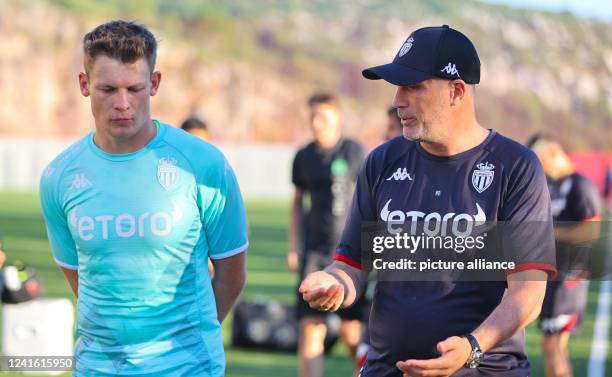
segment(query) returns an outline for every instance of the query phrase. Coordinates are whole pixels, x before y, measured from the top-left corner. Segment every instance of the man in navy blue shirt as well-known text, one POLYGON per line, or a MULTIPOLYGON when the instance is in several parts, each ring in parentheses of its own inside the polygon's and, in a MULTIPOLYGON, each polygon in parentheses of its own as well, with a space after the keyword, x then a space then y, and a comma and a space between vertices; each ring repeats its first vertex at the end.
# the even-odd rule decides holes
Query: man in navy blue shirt
POLYGON ((580 333, 588 294, 587 268, 593 242, 599 237, 601 213, 601 208, 597 186, 586 177, 576 172, 572 162, 559 143, 549 135, 536 135, 528 142, 528 146, 538 155, 547 178, 551 199, 551 207, 555 228, 557 259, 560 279, 548 284, 540 318, 539 327, 543 334, 542 347, 547 377, 572 377, 572 370, 568 349, 569 334, 576 335, 580 333))
POLYGON ((375 292, 369 327, 371 347, 361 374, 365 377, 433 376, 471 376, 494 375, 525 377, 530 375, 530 366, 524 351, 524 327, 539 316, 548 276, 556 273, 554 248, 548 246, 554 242, 549 199, 545 176, 536 156, 527 148, 479 124, 475 116, 474 87, 480 80, 480 62, 474 46, 465 35, 445 25, 419 29, 412 33, 401 47, 393 62, 364 70, 363 75, 369 79, 382 79, 398 87, 393 103, 402 122, 404 138, 395 138, 374 150, 368 157, 359 175, 352 204, 334 262, 324 270, 312 273, 301 283, 300 292, 313 308, 332 311, 348 306, 360 295, 367 272, 361 225, 370 222, 420 223, 430 234, 454 234, 460 240, 483 225, 494 223, 539 224, 538 237, 525 237, 514 240, 518 244, 513 266, 502 272, 503 281, 451 281, 443 279, 427 281, 379 281, 375 292))

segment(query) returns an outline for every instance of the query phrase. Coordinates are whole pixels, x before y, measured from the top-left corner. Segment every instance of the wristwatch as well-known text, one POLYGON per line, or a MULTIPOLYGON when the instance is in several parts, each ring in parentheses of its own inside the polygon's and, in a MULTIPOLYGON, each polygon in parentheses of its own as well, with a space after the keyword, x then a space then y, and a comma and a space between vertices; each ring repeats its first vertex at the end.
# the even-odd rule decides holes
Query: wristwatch
POLYGON ((471 346, 471 353, 465 365, 468 369, 469 368, 473 369, 478 367, 482 363, 484 355, 476 338, 472 334, 468 334, 463 336, 461 336, 466 338, 469 342, 471 346))

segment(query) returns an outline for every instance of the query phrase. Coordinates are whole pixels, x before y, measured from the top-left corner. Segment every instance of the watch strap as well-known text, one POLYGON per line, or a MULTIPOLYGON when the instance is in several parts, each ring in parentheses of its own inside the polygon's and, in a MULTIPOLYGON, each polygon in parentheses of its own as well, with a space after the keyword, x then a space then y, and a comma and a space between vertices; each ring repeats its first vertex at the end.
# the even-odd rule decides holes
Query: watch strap
POLYGON ((472 350, 477 350, 481 351, 481 348, 476 338, 471 334, 467 334, 462 337, 464 337, 468 340, 472 348, 472 350))
POLYGON ((471 346, 471 352, 469 358, 465 364, 466 367, 472 369, 478 367, 482 361, 483 355, 484 355, 480 346, 476 338, 471 334, 467 334, 462 336, 467 339, 471 346))

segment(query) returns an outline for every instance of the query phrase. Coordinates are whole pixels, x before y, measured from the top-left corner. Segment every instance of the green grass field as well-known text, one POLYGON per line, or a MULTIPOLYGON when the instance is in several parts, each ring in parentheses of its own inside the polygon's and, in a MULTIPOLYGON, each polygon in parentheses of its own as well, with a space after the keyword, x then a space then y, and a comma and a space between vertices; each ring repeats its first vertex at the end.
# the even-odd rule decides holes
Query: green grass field
MULTIPOLYGON (((296 276, 287 272, 284 258, 287 246, 288 203, 282 202, 269 202, 253 201, 247 203, 247 207, 251 229, 251 244, 248 261, 248 279, 243 298, 251 298, 257 296, 265 296, 289 303, 293 302, 296 283, 296 276)), ((44 283, 48 297, 73 297, 61 273, 52 260, 46 238, 43 220, 39 208, 37 196, 32 193, 1 192, 0 197, 0 232, 9 261, 19 259, 36 268, 44 283)), ((224 324, 224 337, 227 355, 227 377, 261 377, 266 376, 287 377, 297 376, 296 355, 270 352, 256 352, 233 349, 229 346, 230 317, 224 324)), ((590 289, 588 311, 582 334, 571 341, 571 351, 575 376, 586 376, 599 287, 599 283, 593 282, 590 289)), ((351 376, 352 364, 345 355, 345 351, 341 346, 337 346, 326 361, 325 376, 334 377, 351 376)), ((539 342, 539 334, 532 324, 527 330, 527 351, 533 365, 533 376, 543 376, 543 370, 539 342)), ((609 348, 606 369, 608 375, 612 375, 612 350, 609 348)), ((17 375, 4 371, 4 375, 17 375)))

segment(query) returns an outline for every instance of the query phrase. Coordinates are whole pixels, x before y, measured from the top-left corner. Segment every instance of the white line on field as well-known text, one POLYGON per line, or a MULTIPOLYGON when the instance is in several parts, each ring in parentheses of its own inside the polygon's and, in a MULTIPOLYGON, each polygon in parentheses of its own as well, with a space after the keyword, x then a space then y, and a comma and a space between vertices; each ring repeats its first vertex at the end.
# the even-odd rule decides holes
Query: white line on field
MULTIPOLYGON (((591 346, 591 350, 588 367, 588 377, 605 377, 605 372, 608 345, 608 338, 610 323, 610 305, 612 301, 612 281, 608 280, 603 280, 600 285, 595 325, 594 326, 594 333, 591 346)), ((607 246, 605 252, 605 265, 604 272, 611 271, 612 258, 609 257, 609 253, 612 252, 612 227, 609 227, 609 233, 607 237, 607 246)))

